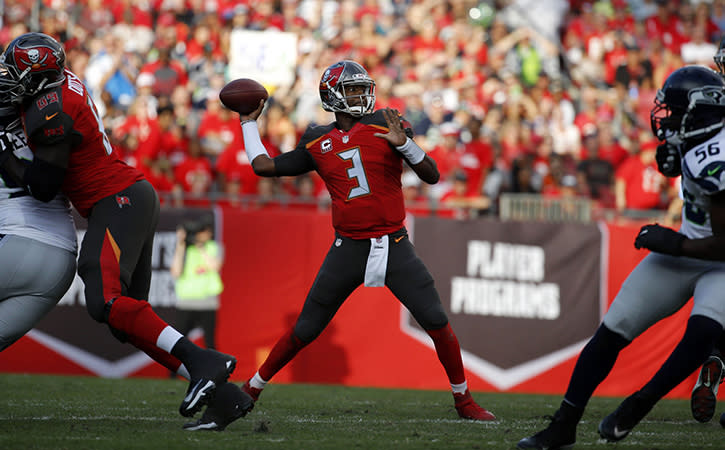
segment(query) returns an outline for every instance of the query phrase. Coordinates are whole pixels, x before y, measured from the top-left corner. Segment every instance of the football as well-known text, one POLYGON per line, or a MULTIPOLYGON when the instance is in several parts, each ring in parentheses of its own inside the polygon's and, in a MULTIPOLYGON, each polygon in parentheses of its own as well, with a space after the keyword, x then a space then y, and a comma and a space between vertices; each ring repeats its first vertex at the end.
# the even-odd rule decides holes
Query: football
POLYGON ((255 110, 259 105, 260 100, 268 98, 268 93, 265 87, 257 81, 246 78, 241 78, 229 82, 220 90, 219 97, 222 104, 228 108, 241 114, 248 114, 255 110))

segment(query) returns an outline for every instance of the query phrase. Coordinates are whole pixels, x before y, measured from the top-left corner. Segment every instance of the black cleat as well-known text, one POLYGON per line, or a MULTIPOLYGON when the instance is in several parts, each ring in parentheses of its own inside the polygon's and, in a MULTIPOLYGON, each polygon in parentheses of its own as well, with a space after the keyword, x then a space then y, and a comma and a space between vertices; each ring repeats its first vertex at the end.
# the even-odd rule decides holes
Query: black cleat
POLYGON ((614 412, 605 417, 599 424, 598 429, 600 436, 609 442, 616 442, 625 438, 631 431, 647 414, 656 403, 647 399, 638 391, 625 399, 614 412))
POLYGON ((722 360, 716 356, 710 356, 705 362, 701 368, 698 378, 691 395, 691 409, 693 418, 699 422, 707 422, 711 420, 716 410, 717 396, 719 385, 723 380, 723 376, 725 376, 725 367, 722 360))
POLYGON ((235 383, 222 383, 216 390, 214 397, 209 403, 201 418, 193 422, 187 423, 183 425, 183 429, 189 431, 222 431, 232 422, 244 416, 253 409, 254 405, 253 399, 239 388, 235 383))
POLYGON ((565 450, 572 449, 576 441, 576 428, 578 421, 581 416, 579 411, 575 420, 567 420, 560 407, 551 419, 551 422, 548 427, 529 437, 521 439, 517 445, 517 449, 525 449, 552 450, 556 449, 565 450))
POLYGON ((187 393, 179 408, 180 414, 185 417, 191 417, 205 405, 210 401, 217 386, 225 382, 234 370, 236 365, 236 359, 232 356, 228 355, 209 349, 205 349, 199 358, 191 363, 189 369, 191 379, 187 393))

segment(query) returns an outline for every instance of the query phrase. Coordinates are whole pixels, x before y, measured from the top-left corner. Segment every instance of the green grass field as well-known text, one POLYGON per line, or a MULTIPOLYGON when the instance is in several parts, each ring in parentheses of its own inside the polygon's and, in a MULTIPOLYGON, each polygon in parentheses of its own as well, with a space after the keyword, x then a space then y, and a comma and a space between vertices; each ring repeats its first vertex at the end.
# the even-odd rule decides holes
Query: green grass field
MULTIPOLYGON (((439 391, 395 390, 312 385, 270 385, 249 416, 232 423, 224 432, 187 432, 180 428, 187 420, 176 412, 187 385, 186 381, 159 379, 102 379, 98 378, 0 374, 0 450, 45 449, 272 449, 512 449, 519 439, 541 429, 547 422, 544 416, 552 413, 560 401, 560 396, 474 393, 477 400, 500 418, 494 423, 477 423, 459 419, 454 409, 450 392, 439 391)), ((667 400, 661 401, 628 438, 617 444, 607 444, 599 440, 596 431, 597 423, 618 405, 621 399, 593 398, 578 430, 577 449, 682 449, 725 448, 725 432, 718 423, 719 411, 712 423, 700 424, 691 418, 687 400, 667 400)))

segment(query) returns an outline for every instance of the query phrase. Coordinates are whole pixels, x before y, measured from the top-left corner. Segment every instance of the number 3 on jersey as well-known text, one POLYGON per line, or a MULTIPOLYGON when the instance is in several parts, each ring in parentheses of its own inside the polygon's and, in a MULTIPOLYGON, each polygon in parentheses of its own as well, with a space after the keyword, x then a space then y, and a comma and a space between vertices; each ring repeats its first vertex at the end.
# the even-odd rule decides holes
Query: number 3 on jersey
POLYGON ((370 194, 370 189, 368 181, 362 161, 359 148, 354 148, 337 154, 341 159, 352 162, 352 167, 347 169, 347 174, 349 178, 354 180, 357 182, 357 186, 351 189, 348 195, 347 200, 370 194))

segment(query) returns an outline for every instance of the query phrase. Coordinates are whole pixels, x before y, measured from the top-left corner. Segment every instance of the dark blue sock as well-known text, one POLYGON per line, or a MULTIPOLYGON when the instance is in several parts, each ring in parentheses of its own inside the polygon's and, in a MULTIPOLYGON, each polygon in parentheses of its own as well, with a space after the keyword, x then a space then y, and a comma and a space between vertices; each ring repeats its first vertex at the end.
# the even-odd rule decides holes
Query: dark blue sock
POLYGON ((622 336, 608 329, 605 325, 601 324, 594 335, 583 349, 577 361, 568 386, 564 399, 573 406, 584 409, 597 386, 604 380, 611 370, 618 356, 619 352, 631 342, 622 336))
POLYGON ((648 383, 641 389, 642 393, 653 399, 658 400, 665 395, 701 366, 707 357, 711 354, 715 342, 721 337, 723 330, 720 324, 714 320, 700 315, 693 315, 688 321, 684 335, 669 357, 648 383))

